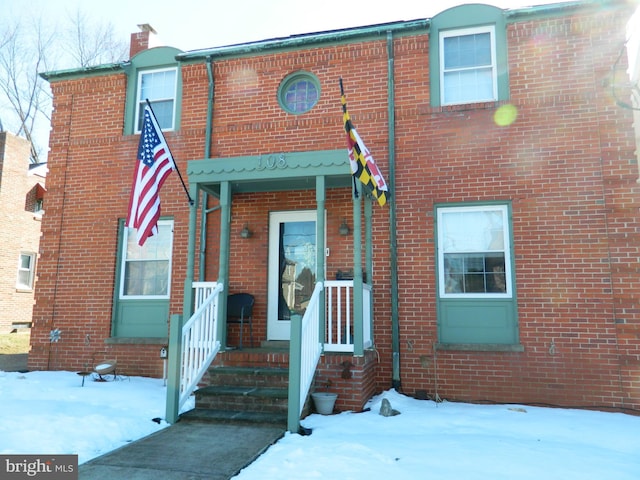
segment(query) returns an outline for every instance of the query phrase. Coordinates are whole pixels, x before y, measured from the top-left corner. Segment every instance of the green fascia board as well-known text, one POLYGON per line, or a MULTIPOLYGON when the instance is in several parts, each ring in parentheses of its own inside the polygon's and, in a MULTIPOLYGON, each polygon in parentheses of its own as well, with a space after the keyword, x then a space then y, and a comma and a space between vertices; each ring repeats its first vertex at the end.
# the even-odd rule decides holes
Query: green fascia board
POLYGON ((417 20, 392 22, 378 25, 351 28, 315 33, 302 34, 285 37, 191 51, 178 55, 177 59, 182 62, 197 61, 205 59, 234 58, 248 56, 254 56, 259 54, 316 47, 321 45, 351 43, 355 41, 367 41, 386 38, 389 32, 398 35, 406 35, 413 34, 417 31, 424 33, 428 33, 429 19, 419 19, 417 20))
POLYGON ((124 62, 87 67, 53 71, 39 73, 39 76, 50 83, 58 81, 84 78, 92 76, 111 75, 111 74, 124 72, 125 68, 127 62, 124 62))
POLYGON ((213 158, 188 161, 187 173, 190 184, 195 184, 216 195, 220 183, 229 182, 234 192, 274 191, 300 189, 315 189, 315 177, 320 176, 326 177, 327 188, 346 187, 351 185, 352 179, 347 148, 334 150, 281 153, 225 158, 213 158))
POLYGON ((564 16, 573 11, 579 9, 591 7, 599 7, 618 4, 622 3, 621 0, 580 0, 574 1, 561 2, 547 5, 534 6, 504 11, 507 23, 514 23, 528 20, 550 18, 564 16))

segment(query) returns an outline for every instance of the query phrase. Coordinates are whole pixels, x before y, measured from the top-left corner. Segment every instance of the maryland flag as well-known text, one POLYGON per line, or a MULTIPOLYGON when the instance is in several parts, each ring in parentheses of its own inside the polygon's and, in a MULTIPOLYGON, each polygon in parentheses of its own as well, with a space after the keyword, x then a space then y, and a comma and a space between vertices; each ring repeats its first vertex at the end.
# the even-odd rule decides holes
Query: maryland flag
POLYGON ((346 132, 351 171, 354 178, 360 181, 371 193, 378 201, 381 206, 385 205, 390 194, 387 185, 370 152, 364 144, 352 123, 347 110, 346 99, 343 88, 342 79, 340 79, 341 99, 343 114, 344 125, 346 132))

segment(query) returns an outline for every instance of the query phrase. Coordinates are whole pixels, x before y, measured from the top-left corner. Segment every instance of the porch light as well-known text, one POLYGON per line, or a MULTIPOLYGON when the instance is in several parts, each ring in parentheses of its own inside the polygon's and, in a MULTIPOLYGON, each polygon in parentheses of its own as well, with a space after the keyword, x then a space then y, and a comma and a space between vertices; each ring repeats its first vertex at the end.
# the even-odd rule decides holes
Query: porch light
POLYGON ((240 235, 242 238, 246 239, 251 237, 252 236, 252 232, 249 230, 248 225, 249 224, 245 224, 243 229, 241 230, 240 235))
POLYGON ((339 233, 341 236, 345 236, 349 235, 350 231, 350 229, 346 222, 346 219, 343 219, 343 221, 339 228, 339 233))

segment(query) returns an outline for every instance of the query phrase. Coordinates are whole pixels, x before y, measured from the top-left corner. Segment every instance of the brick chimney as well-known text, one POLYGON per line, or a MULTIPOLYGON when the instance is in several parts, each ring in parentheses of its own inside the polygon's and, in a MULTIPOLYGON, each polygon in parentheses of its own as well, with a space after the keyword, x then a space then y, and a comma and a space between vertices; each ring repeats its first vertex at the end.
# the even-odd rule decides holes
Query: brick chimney
POLYGON ((141 51, 160 45, 159 44, 156 30, 149 24, 138 24, 140 32, 131 33, 130 50, 129 58, 131 58, 141 51))

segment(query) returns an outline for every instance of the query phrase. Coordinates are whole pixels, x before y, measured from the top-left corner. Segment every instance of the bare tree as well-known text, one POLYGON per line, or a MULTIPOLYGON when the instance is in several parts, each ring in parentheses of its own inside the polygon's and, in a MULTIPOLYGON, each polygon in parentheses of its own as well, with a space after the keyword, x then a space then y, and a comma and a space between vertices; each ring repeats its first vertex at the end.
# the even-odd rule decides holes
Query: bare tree
POLYGON ((68 16, 69 25, 66 30, 65 45, 70 56, 73 61, 73 66, 80 67, 88 67, 102 64, 115 63, 126 59, 128 52, 128 43, 115 38, 115 30, 112 24, 93 21, 87 13, 81 10, 77 10, 68 16))
POLYGON ((28 28, 21 24, 13 24, 3 32, 0 38, 0 91, 5 98, 5 110, 10 110, 12 114, 15 134, 25 137, 31 144, 31 162, 39 163, 43 146, 39 144, 34 135, 36 128, 40 122, 50 124, 51 98, 48 87, 39 77, 39 72, 49 68, 47 63, 48 53, 55 35, 53 31, 47 31, 40 22, 33 21, 28 28))
POLYGON ((26 138, 31 144, 31 163, 41 163, 46 156, 51 108, 51 95, 48 83, 40 77, 40 73, 61 68, 83 68, 105 63, 115 63, 125 59, 128 53, 128 46, 126 42, 116 40, 113 24, 93 21, 87 14, 78 9, 74 14, 68 16, 68 22, 57 30, 52 27, 46 27, 42 18, 23 19, 12 24, 0 24, 0 107, 2 107, 4 125, 0 123, 0 128, 4 128, 26 138))

